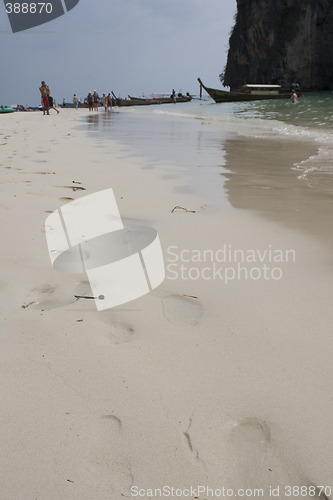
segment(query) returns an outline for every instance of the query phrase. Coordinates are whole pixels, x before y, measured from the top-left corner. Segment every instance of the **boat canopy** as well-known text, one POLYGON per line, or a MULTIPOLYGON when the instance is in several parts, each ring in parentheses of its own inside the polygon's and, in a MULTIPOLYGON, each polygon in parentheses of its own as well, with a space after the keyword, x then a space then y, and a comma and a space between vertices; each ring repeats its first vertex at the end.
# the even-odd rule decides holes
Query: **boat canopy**
POLYGON ((280 85, 272 84, 273 85, 267 84, 246 84, 242 86, 248 88, 264 88, 262 89, 272 88, 277 89, 282 87, 280 85))

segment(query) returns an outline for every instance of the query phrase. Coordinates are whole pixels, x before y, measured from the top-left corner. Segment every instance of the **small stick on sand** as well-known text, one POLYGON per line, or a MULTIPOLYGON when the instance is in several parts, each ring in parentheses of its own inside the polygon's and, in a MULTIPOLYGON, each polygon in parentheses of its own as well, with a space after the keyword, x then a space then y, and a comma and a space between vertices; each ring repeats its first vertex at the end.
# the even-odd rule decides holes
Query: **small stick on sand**
POLYGON ((185 208, 179 206, 175 206, 172 210, 171 213, 175 213, 173 212, 177 209, 183 210, 189 213, 196 213, 195 211, 191 210, 189 210, 185 208))
POLYGON ((32 301, 27 304, 23 304, 21 307, 24 309, 28 308, 29 306, 35 303, 35 301, 32 301))
POLYGON ((104 300, 105 296, 104 295, 100 295, 97 297, 87 296, 83 296, 75 295, 73 296, 77 299, 97 299, 104 300))

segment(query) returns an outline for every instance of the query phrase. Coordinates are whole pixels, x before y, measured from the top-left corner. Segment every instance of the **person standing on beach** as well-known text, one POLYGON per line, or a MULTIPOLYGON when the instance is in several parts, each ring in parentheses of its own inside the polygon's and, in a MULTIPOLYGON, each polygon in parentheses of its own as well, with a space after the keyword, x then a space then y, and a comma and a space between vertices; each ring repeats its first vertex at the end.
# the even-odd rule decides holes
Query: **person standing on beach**
POLYGON ((107 111, 108 103, 108 99, 105 93, 103 93, 103 106, 105 110, 105 112, 107 111))
POLYGON ((96 90, 94 90, 93 95, 93 102, 94 108, 97 112, 98 110, 99 100, 99 96, 96 90))
POLYGON ((110 111, 111 113, 112 109, 112 98, 110 92, 107 97, 107 105, 108 111, 110 111))
POLYGON ((78 109, 78 105, 79 105, 78 99, 75 93, 73 97, 73 102, 75 109, 78 109))
POLYGON ((94 111, 94 102, 93 97, 91 92, 90 91, 87 97, 87 102, 89 110, 90 111, 94 111))
POLYGON ((50 94, 50 90, 48 86, 46 85, 45 81, 43 81, 41 82, 41 86, 39 89, 41 94, 41 98, 43 109, 43 115, 45 115, 45 110, 47 113, 48 116, 49 114, 49 109, 50 105, 49 104, 49 100, 48 95, 50 94))
POLYGON ((93 111, 94 107, 93 109, 93 97, 91 92, 89 92, 87 98, 87 102, 89 110, 89 111, 93 111))
POLYGON ((49 93, 47 97, 48 97, 49 105, 49 109, 54 109, 57 113, 58 115, 59 113, 59 109, 58 111, 54 105, 54 101, 50 93, 50 90, 49 93))

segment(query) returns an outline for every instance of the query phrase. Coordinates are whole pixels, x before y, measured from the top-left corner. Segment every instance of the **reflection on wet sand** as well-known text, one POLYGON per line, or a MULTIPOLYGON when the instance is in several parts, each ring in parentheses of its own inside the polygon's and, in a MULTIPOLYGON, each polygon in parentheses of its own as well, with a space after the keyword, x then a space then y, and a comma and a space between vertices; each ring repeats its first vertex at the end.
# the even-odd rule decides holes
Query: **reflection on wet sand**
POLYGON ((333 184, 329 189, 327 182, 317 182, 315 187, 311 188, 305 180, 298 178, 298 172, 292 168, 295 164, 307 159, 311 155, 316 153, 313 146, 302 141, 297 142, 286 140, 282 143, 276 140, 247 138, 225 140, 222 145, 225 150, 226 166, 228 171, 221 174, 226 180, 225 188, 229 201, 234 208, 241 209, 250 209, 269 219, 318 238, 328 244, 333 246, 333 232, 331 212, 333 201, 333 184))

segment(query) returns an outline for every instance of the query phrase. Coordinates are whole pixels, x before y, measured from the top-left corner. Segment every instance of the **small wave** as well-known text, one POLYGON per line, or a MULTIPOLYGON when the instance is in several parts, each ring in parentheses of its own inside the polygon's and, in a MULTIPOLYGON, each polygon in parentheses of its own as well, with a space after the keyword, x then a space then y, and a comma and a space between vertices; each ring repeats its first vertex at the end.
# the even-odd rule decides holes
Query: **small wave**
POLYGON ((311 156, 307 159, 295 164, 293 170, 299 172, 298 179, 302 180, 306 183, 308 187, 313 188, 320 186, 324 191, 330 191, 333 195, 333 185, 332 181, 333 171, 333 147, 325 145, 319 147, 317 154, 311 156))
MULTIPOLYGON (((281 112, 268 112, 263 113, 263 106, 260 102, 256 108, 254 103, 229 103, 217 104, 207 101, 203 102, 199 101, 195 103, 187 103, 182 106, 177 104, 171 109, 165 107, 152 110, 148 110, 156 115, 184 119, 199 119, 208 124, 219 127, 228 132, 228 131, 240 135, 267 138, 267 137, 276 138, 280 135, 315 141, 320 143, 327 144, 333 141, 333 134, 328 126, 325 129, 325 121, 322 115, 319 120, 311 121, 314 126, 304 126, 297 124, 289 123, 295 116, 289 112, 284 113, 284 120, 279 119, 281 112)), ((297 115, 302 115, 306 111, 299 110, 297 115)), ((312 110, 313 114, 317 110, 312 110)))
POLYGON ((174 111, 174 112, 166 110, 160 109, 156 109, 152 112, 156 115, 163 115, 177 117, 183 118, 187 118, 194 119, 192 118, 201 119, 201 117, 200 116, 196 116, 192 114, 188 113, 183 113, 174 111))

